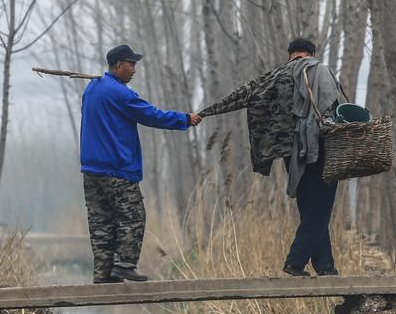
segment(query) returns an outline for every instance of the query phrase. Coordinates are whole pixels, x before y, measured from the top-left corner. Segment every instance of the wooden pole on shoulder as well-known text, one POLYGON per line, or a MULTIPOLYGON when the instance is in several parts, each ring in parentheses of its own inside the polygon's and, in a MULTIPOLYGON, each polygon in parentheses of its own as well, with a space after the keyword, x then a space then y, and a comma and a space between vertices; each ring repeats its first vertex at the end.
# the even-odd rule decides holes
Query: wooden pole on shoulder
POLYGON ((74 72, 58 70, 53 70, 41 68, 32 68, 32 72, 33 71, 38 73, 38 75, 42 76, 41 73, 46 74, 60 76, 66 76, 70 78, 76 78, 89 79, 100 78, 103 76, 97 75, 91 75, 83 73, 74 72))

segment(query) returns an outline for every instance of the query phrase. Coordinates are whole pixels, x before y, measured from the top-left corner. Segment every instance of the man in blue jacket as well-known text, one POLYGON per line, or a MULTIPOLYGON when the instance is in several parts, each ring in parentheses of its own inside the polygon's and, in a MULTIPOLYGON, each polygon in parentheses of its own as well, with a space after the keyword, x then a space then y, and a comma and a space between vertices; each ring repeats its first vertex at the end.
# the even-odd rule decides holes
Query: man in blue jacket
POLYGON ((142 155, 137 126, 138 123, 151 127, 175 130, 185 130, 198 124, 202 119, 197 115, 171 111, 161 111, 125 85, 133 78, 136 64, 143 56, 135 53, 128 45, 121 45, 110 50, 107 55, 109 70, 101 78, 91 80, 84 92, 82 99, 81 143, 80 150, 81 171, 84 177, 84 189, 88 215, 89 228, 94 261, 94 283, 122 282, 123 280, 146 281, 148 277, 138 273, 136 269, 140 255, 145 226, 145 211, 139 183, 142 179, 142 155))

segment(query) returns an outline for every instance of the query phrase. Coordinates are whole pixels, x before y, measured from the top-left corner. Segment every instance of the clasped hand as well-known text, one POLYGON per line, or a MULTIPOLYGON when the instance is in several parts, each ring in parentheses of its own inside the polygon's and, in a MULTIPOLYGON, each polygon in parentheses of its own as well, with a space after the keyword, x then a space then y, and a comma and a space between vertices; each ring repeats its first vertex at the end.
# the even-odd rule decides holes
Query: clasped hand
POLYGON ((202 121, 202 117, 199 116, 199 115, 192 113, 190 113, 191 124, 192 126, 196 126, 202 121))

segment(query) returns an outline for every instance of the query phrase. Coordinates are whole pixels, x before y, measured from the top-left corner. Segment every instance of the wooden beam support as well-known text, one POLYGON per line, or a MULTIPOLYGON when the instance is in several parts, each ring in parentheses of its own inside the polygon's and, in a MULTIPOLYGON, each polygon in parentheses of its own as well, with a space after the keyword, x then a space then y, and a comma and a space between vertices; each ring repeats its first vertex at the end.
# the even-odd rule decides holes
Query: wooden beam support
POLYGON ((346 277, 337 276, 333 277, 305 277, 283 278, 256 278, 234 279, 187 280, 169 281, 127 282, 119 284, 86 285, 64 286, 33 287, 25 288, 0 288, 0 309, 36 308, 57 307, 69 307, 118 304, 132 304, 193 301, 221 300, 242 299, 316 297, 357 295, 396 295, 396 277, 384 276, 352 276, 346 277))

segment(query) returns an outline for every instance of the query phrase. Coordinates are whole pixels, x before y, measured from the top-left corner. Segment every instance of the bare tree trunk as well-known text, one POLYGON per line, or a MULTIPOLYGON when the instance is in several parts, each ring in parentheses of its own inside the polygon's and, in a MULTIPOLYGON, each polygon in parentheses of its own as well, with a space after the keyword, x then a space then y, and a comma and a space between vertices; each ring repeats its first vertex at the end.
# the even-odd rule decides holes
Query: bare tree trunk
POLYGON ((317 45, 317 53, 316 55, 318 59, 323 60, 325 49, 328 43, 329 39, 329 30, 333 22, 332 18, 332 14, 334 11, 333 7, 334 3, 332 0, 328 0, 326 1, 325 2, 325 11, 323 19, 322 26, 319 36, 319 39, 317 45))
MULTIPOLYGON (((229 26, 231 22, 229 12, 232 5, 229 1, 224 1, 219 2, 210 0, 203 0, 203 14, 204 34, 207 65, 206 86, 208 93, 208 101, 212 103, 219 100, 232 90, 233 86, 232 71, 233 64, 232 60, 233 56, 233 51, 230 42, 233 38, 233 30, 229 26)), ((216 171, 217 178, 215 187, 216 194, 220 196, 222 203, 227 202, 229 205, 229 194, 231 191, 226 186, 231 187, 232 177, 229 165, 231 151, 230 146, 231 138, 231 134, 227 128, 228 124, 225 119, 232 119, 229 114, 227 117, 220 115, 209 125, 207 129, 209 137, 207 140, 206 161, 206 168, 211 171, 216 171)))
MULTIPOLYGON (((368 11, 367 9, 366 0, 353 1, 353 0, 341 1, 341 4, 339 16, 342 16, 342 22, 345 39, 344 40, 344 47, 342 59, 342 65, 341 69, 340 80, 351 102, 353 102, 356 96, 358 75, 363 57, 363 51, 365 43, 366 23, 368 11)), ((358 198, 357 205, 356 222, 360 222, 365 218, 369 217, 369 213, 363 210, 361 201, 364 199, 369 199, 369 196, 364 194, 368 191, 363 185, 361 190, 358 182, 357 193, 358 198)), ((338 61, 338 51, 336 49, 330 57, 331 66, 335 69, 338 61)), ((338 50, 339 39, 339 33, 338 26, 341 22, 333 22, 339 24, 334 26, 334 34, 337 38, 332 38, 331 42, 337 41, 336 46, 338 50)), ((343 208, 343 217, 351 217, 350 208, 343 208)), ((366 229, 366 227, 357 225, 360 230, 366 229)), ((353 222, 349 221, 346 225, 349 225, 353 222)))
MULTIPOLYGON (((203 22, 203 29, 205 46, 206 64, 206 78, 204 81, 203 87, 207 92, 207 105, 219 100, 222 96, 220 90, 220 81, 217 73, 218 67, 218 63, 215 52, 216 50, 215 45, 216 37, 215 18, 212 9, 213 0, 203 0, 202 14, 203 22)), ((218 141, 218 135, 220 130, 219 123, 216 118, 215 123, 207 127, 207 130, 209 137, 206 154, 206 167, 213 170, 214 162, 216 157, 213 153, 212 148, 218 141)))
MULTIPOLYGON (((218 70, 222 80, 220 87, 220 92, 223 97, 229 94, 237 85, 236 79, 237 75, 236 72, 237 68, 236 57, 235 53, 238 51, 239 39, 235 32, 235 26, 233 22, 233 17, 235 13, 233 2, 226 0, 220 0, 218 8, 214 7, 212 2, 212 10, 220 27, 217 37, 217 48, 218 70)), ((231 200, 232 191, 231 187, 235 177, 238 173, 234 170, 244 169, 237 166, 238 162, 238 151, 237 147, 241 145, 243 140, 240 136, 241 124, 240 117, 243 112, 237 111, 224 116, 219 116, 216 122, 219 126, 219 134, 222 140, 219 152, 220 156, 220 167, 223 186, 219 186, 219 194, 225 197, 227 202, 231 200)))
MULTIPOLYGON (((78 128, 75 116, 74 117, 72 102, 69 97, 66 84, 63 78, 60 82, 63 98, 65 102, 68 115, 73 136, 75 144, 75 150, 76 156, 78 159, 79 151, 78 152, 79 145, 79 141, 78 128)), ((59 56, 59 50, 56 44, 56 39, 55 39, 53 34, 48 35, 52 44, 52 48, 54 52, 55 62, 57 68, 61 68, 61 64, 59 56)))
POLYGON ((367 9, 366 0, 346 0, 342 2, 344 6, 343 11, 344 32, 345 36, 344 45, 344 50, 342 60, 342 69, 340 79, 347 94, 352 102, 355 101, 357 84, 358 74, 363 57, 363 53, 366 29, 366 23, 368 11, 367 9))
POLYGON ((300 32, 301 36, 305 37, 317 43, 319 38, 319 17, 320 1, 312 0, 308 0, 304 1, 297 1, 297 15, 299 18, 300 32))
POLYGON ((209 102, 211 103, 218 100, 222 96, 220 92, 220 82, 217 75, 216 71, 218 67, 218 63, 215 52, 216 31, 214 25, 214 16, 211 8, 213 0, 203 0, 203 11, 204 33, 205 45, 207 57, 208 70, 207 79, 207 84, 206 86, 209 92, 209 102))
MULTIPOLYGON (((396 97, 396 65, 394 61, 394 57, 396 52, 396 25, 394 17, 396 13, 396 4, 394 1, 386 0, 384 2, 385 6, 384 10, 385 12, 383 21, 384 33, 384 38, 388 39, 384 43, 384 51, 390 89, 389 97, 387 98, 388 102, 384 111, 392 117, 393 122, 393 147, 396 148, 396 109, 394 104, 396 97)), ((393 173, 389 175, 388 181, 386 185, 392 206, 392 215, 395 216, 396 212, 396 163, 393 163, 393 173)))
POLYGON ((378 231, 376 227, 378 227, 379 223, 378 219, 375 214, 376 212, 370 211, 370 189, 371 177, 366 178, 359 178, 357 181, 357 189, 356 216, 356 220, 355 222, 357 230, 362 234, 372 234, 377 231, 378 231))
POLYGON ((277 66, 283 63, 284 59, 281 54, 282 49, 279 37, 278 37, 272 13, 273 8, 271 4, 270 6, 264 6, 263 11, 263 20, 265 24, 264 28, 266 29, 266 33, 271 50, 269 61, 270 61, 271 67, 277 66))
POLYGON ((100 3, 100 0, 95 0, 95 17, 96 27, 97 37, 98 43, 97 41, 98 57, 98 64, 99 64, 102 71, 106 68, 105 56, 104 41, 103 35, 104 31, 103 22, 103 10, 100 3))
POLYGON ((8 2, 2 1, 0 8, 5 16, 7 21, 8 33, 0 32, 0 37, 1 43, 0 47, 4 49, 3 70, 2 110, 0 136, 0 181, 3 172, 9 117, 9 106, 10 84, 11 69, 12 55, 24 51, 28 49, 44 36, 67 10, 69 10, 71 7, 77 0, 73 0, 42 32, 28 43, 23 45, 20 44, 21 41, 27 29, 31 13, 35 5, 37 0, 31 0, 29 4, 23 2, 20 6, 20 11, 16 13, 16 6, 18 3, 14 0, 9 0, 8 2), (5 42, 3 36, 8 38, 5 42), (16 16, 18 16, 18 23, 16 20, 16 16), (18 44, 23 47, 17 47, 18 44))
MULTIPOLYGON (((366 102, 366 107, 368 107, 374 117, 380 117, 383 113, 382 106, 380 105, 381 91, 387 90, 385 72, 385 64, 383 56, 383 45, 381 31, 379 27, 380 20, 379 13, 376 8, 371 7, 372 38, 373 46, 370 65, 370 69, 368 81, 368 88, 366 102)), ((358 179, 358 194, 359 196, 357 206, 358 216, 367 218, 361 219, 363 224, 359 228, 369 234, 372 234, 379 231, 386 221, 382 198, 380 194, 381 176, 377 176, 358 179)), ((379 240, 383 243, 383 238, 379 240)))
MULTIPOLYGON (((75 15, 72 7, 69 11, 65 20, 67 27, 70 31, 68 32, 70 41, 69 46, 71 49, 70 53, 70 57, 71 65, 73 66, 73 70, 75 69, 79 72, 83 72, 82 58, 82 54, 80 50, 81 46, 80 32, 84 30, 77 28, 77 24, 75 20, 75 15)), ((74 86, 74 92, 78 97, 80 99, 86 83, 81 80, 73 80, 72 82, 74 86)), ((64 7, 62 4, 62 9, 64 7)))
MULTIPOLYGON (((183 145, 182 139, 177 138, 172 134, 165 134, 169 156, 169 161, 168 176, 175 179, 171 182, 175 186, 172 190, 177 192, 174 196, 177 207, 182 214, 187 202, 189 189, 192 176, 187 174, 191 169, 188 163, 191 161, 190 152, 182 158, 181 154, 178 151, 180 147, 188 147, 188 145, 183 145), (183 179, 173 176, 173 174, 178 172, 183 179)), ((164 28, 165 50, 165 62, 166 76, 165 89, 170 100, 167 106, 177 104, 182 102, 182 84, 173 71, 176 62, 173 57, 178 54, 172 32, 172 26, 170 22, 169 13, 166 4, 162 1, 161 11, 162 17, 162 24, 164 28)))
MULTIPOLYGON (((15 27, 15 0, 10 0, 9 3, 10 7, 9 12, 9 26, 7 44, 5 48, 5 54, 3 64, 4 67, 3 72, 3 86, 2 109, 1 123, 0 140, 0 180, 1 180, 4 163, 5 155, 6 144, 9 115, 9 102, 10 80, 11 73, 10 73, 12 53, 14 45, 15 27)), ((8 8, 4 7, 4 11, 8 8)))
MULTIPOLYGON (((297 11, 296 2, 297 1, 289 0, 285 0, 286 10, 286 15, 287 19, 289 22, 289 26, 291 37, 291 38, 295 38, 301 36, 301 30, 300 25, 298 19, 298 15, 294 13, 297 11)), ((262 0, 264 4, 266 0, 262 0)))
POLYGON ((337 68, 339 57, 340 43, 341 39, 342 21, 342 15, 341 11, 343 6, 337 5, 337 0, 328 0, 333 2, 332 8, 331 27, 331 32, 329 42, 329 66, 335 73, 339 69, 337 68))
MULTIPOLYGON (((163 212, 163 205, 161 201, 161 176, 162 176, 160 164, 163 156, 160 156, 160 146, 161 138, 158 138, 158 132, 150 128, 147 128, 146 132, 150 134, 144 138, 148 140, 143 142, 149 146, 148 163, 150 165, 151 169, 148 179, 149 184, 153 193, 156 208, 159 212, 163 212)), ((142 60, 144 71, 144 80, 148 98, 151 102, 155 98, 153 85, 155 85, 150 73, 154 73, 150 60, 151 56, 145 56, 142 60)), ((144 29, 141 24, 142 20, 146 17, 143 15, 133 14, 135 10, 139 9, 142 14, 144 11, 141 4, 135 4, 129 3, 130 15, 135 17, 133 20, 137 29, 137 35, 140 42, 144 43, 146 42, 146 48, 143 50, 149 50, 149 43, 145 41, 143 40, 143 36, 144 29)))
MULTIPOLYGON (((369 1, 371 21, 373 46, 371 59, 368 89, 366 105, 371 111, 374 117, 378 117, 386 114, 390 114, 394 116, 394 79, 395 71, 394 60, 391 56, 394 51, 396 43, 396 39, 394 34, 396 27, 392 14, 396 9, 395 3, 391 2, 375 1, 369 1)), ((368 197, 368 202, 359 202, 358 208, 360 216, 372 218, 364 223, 363 229, 369 232, 378 232, 380 244, 382 247, 390 251, 395 249, 395 227, 396 221, 395 178, 394 173, 389 172, 368 178, 360 180, 360 190, 365 190, 368 197), (361 186, 363 184, 369 184, 370 190, 364 189, 365 185, 361 186)))
POLYGON ((284 55, 280 54, 280 63, 284 63, 286 59, 286 49, 288 45, 289 39, 286 35, 284 20, 284 8, 283 4, 280 3, 280 1, 274 1, 273 0, 272 5, 273 14, 271 14, 278 39, 278 47, 279 51, 284 52, 284 55))
MULTIPOLYGON (((203 35, 203 28, 201 25, 202 6, 198 6, 196 1, 192 1, 190 10, 192 18, 190 27, 191 47, 191 53, 190 51, 191 59, 191 71, 192 77, 196 78, 196 83, 200 83, 201 88, 205 85, 205 81, 203 55, 203 45, 202 41, 204 36, 203 35)), ((202 88, 203 90, 203 103, 207 105, 208 92, 206 88, 202 88)))
MULTIPOLYGON (((394 19, 394 15, 396 12, 396 2, 387 0, 382 2, 381 5, 382 13, 379 20, 381 23, 382 35, 384 47, 384 59, 385 61, 388 86, 387 92, 382 94, 383 102, 383 112, 390 115, 395 122, 396 115, 396 111, 394 103, 396 98, 396 68, 394 58, 394 54, 396 51, 396 24, 394 19)), ((388 242, 386 246, 393 251, 396 249, 395 239, 396 239, 396 188, 396 166, 394 162, 393 167, 393 171, 383 175, 383 200, 388 210, 384 236, 387 242, 388 242)), ((393 127, 393 147, 395 147, 396 135, 396 126, 394 122, 393 127)))
POLYGON ((263 10, 258 10, 256 6, 247 1, 241 3, 242 29, 242 35, 238 34, 234 37, 242 37, 239 41, 236 67, 237 71, 237 85, 258 76, 262 74, 265 70, 267 60, 265 50, 265 42, 263 39, 265 33, 263 17, 263 10))
MULTIPOLYGON (((186 112, 193 112, 194 110, 192 106, 192 93, 190 90, 192 86, 187 75, 186 67, 184 63, 184 58, 182 40, 180 40, 181 34, 177 33, 179 28, 176 24, 176 19, 174 15, 174 11, 165 10, 164 12, 166 20, 169 25, 169 27, 173 44, 170 45, 174 48, 176 53, 175 64, 177 69, 178 69, 176 73, 172 73, 176 82, 176 77, 182 76, 181 80, 180 101, 186 112)), ((191 140, 187 136, 182 138, 186 140, 180 144, 184 147, 187 145, 192 148, 187 150, 188 161, 186 167, 187 175, 188 177, 197 178, 199 173, 201 172, 201 157, 198 148, 198 133, 197 128, 192 128, 191 132, 192 134, 191 140)))
MULTIPOLYGON (((395 36, 396 27, 394 18, 394 14, 396 14, 396 4, 394 1, 384 0, 384 16, 383 23, 384 35, 383 37, 387 39, 384 42, 384 54, 388 77, 390 90, 387 99, 387 104, 384 109, 384 113, 391 115, 394 122, 396 117, 396 111, 395 107, 394 102, 396 98, 396 63, 394 62, 394 58, 396 51, 396 34, 395 36)), ((396 139, 396 123, 394 123, 393 128, 393 135, 394 142, 396 139)), ((393 171, 396 177, 396 164, 394 164, 393 171)))

